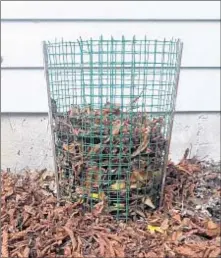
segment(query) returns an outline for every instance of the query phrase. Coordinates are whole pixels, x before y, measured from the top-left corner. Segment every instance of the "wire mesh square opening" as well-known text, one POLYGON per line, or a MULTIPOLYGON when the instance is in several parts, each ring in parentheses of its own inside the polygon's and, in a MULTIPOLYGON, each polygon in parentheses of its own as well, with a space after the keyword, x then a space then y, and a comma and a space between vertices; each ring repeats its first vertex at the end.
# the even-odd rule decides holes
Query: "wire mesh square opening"
POLYGON ((118 219, 126 219, 139 216, 158 206, 163 174, 168 157, 168 153, 177 89, 180 66, 182 47, 180 40, 161 41, 144 39, 139 41, 134 37, 128 40, 123 37, 119 39, 105 39, 101 37, 97 40, 84 40, 80 39, 73 42, 59 41, 44 43, 45 70, 48 88, 49 105, 53 130, 53 143, 59 192, 61 196, 75 202, 81 200, 85 209, 96 209, 101 206, 104 211, 110 213, 118 219))

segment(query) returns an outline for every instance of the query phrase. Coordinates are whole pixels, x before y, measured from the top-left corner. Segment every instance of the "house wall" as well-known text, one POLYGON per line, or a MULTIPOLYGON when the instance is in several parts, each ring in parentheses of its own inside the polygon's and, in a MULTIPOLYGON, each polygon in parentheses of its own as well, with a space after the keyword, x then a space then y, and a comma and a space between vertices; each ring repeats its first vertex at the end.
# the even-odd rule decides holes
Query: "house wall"
POLYGON ((145 34, 149 39, 163 39, 180 38, 184 44, 182 63, 176 109, 176 113, 170 152, 173 160, 178 160, 182 155, 186 147, 192 146, 192 154, 196 154, 203 158, 213 159, 217 161, 220 159, 220 11, 220 1, 183 1, 179 2, 167 1, 145 1, 141 2, 133 1, 109 1, 105 2, 95 1, 87 2, 69 1, 47 2, 3 1, 1 5, 1 30, 1 55, 3 59, 1 70, 1 160, 2 168, 9 167, 19 170, 26 166, 34 168, 52 167, 52 163, 47 112, 48 112, 47 95, 43 67, 42 41, 58 39, 62 37, 66 40, 75 40, 81 36, 84 39, 97 38, 102 34, 105 38, 112 36, 116 38, 123 36, 130 39, 134 34, 138 38, 143 38, 145 34))

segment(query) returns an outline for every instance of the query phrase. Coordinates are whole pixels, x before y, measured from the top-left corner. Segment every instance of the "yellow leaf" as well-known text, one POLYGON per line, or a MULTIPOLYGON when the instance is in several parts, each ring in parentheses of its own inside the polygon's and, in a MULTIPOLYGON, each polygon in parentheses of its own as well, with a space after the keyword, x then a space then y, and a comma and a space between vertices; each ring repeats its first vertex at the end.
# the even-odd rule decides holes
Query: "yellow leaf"
POLYGON ((98 199, 99 199, 99 194, 95 193, 92 193, 91 196, 91 198, 98 199))
POLYGON ((105 196, 104 192, 100 192, 99 195, 99 199, 103 201, 106 199, 106 194, 105 196))
POLYGON ((155 232, 164 233, 162 229, 160 227, 156 226, 148 225, 147 228, 147 230, 149 230, 151 234, 154 234, 155 232))
POLYGON ((83 199, 79 199, 79 204, 83 204, 84 200, 83 199))
POLYGON ((91 198, 96 199, 104 200, 105 198, 105 194, 102 192, 98 193, 91 193, 91 198))
POLYGON ((124 204, 118 203, 114 203, 114 206, 117 208, 124 208, 126 206, 124 204))
POLYGON ((116 180, 116 183, 112 185, 111 184, 111 189, 114 190, 122 190, 126 188, 126 185, 124 181, 122 181, 118 180, 117 182, 116 180))

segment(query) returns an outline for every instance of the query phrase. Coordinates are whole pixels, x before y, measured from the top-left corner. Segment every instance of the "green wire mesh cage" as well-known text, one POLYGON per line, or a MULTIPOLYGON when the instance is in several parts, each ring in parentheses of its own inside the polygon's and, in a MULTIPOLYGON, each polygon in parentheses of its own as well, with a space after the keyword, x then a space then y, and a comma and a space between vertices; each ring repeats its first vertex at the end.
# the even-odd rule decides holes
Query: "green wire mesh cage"
POLYGON ((160 193, 162 189, 167 161, 173 119, 182 51, 182 43, 178 40, 163 41, 132 38, 128 40, 123 37, 119 40, 100 37, 98 40, 84 40, 80 39, 73 42, 58 41, 52 42, 44 42, 44 55, 51 123, 53 131, 53 146, 56 168, 56 176, 58 188, 58 198, 66 198, 74 202, 81 201, 85 209, 110 213, 118 219, 141 216, 150 209, 154 209, 159 205, 160 193))

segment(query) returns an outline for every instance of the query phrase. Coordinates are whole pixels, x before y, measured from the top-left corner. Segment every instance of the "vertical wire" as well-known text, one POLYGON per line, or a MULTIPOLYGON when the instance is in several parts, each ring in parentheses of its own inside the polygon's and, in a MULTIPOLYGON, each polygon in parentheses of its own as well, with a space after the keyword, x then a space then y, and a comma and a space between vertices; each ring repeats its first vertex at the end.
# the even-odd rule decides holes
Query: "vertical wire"
MULTIPOLYGON (((171 120, 169 133, 168 142, 166 148, 166 154, 165 161, 166 161, 163 166, 163 174, 161 183, 160 198, 160 206, 164 205, 163 204, 164 198, 164 193, 166 174, 167 166, 167 162, 169 153, 169 149, 171 140, 173 126, 174 116, 174 106, 172 112, 171 116, 171 120)), ((177 96, 177 94, 179 81, 180 71, 181 62, 182 56, 183 45, 179 40, 179 44, 176 44, 177 57, 176 70, 177 71, 175 77, 176 77, 175 82, 175 94, 173 97, 175 100, 177 96)))

